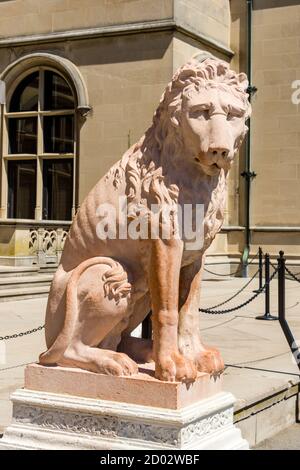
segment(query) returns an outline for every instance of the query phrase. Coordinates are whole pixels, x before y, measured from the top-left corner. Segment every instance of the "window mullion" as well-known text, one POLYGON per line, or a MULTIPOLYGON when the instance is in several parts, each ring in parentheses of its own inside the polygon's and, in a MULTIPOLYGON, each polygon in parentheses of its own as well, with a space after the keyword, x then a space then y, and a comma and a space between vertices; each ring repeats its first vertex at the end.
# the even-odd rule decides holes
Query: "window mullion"
POLYGON ((39 92, 38 107, 38 111, 40 111, 44 110, 44 86, 45 78, 44 71, 41 67, 39 77, 39 92))
POLYGON ((40 112, 44 107, 44 71, 40 68, 39 85, 39 91, 38 112, 39 110, 38 118, 37 141, 37 172, 36 193, 36 197, 35 220, 42 220, 43 188, 43 163, 42 159, 43 151, 43 116, 40 112))
POLYGON ((79 143, 78 141, 79 137, 79 127, 78 114, 74 112, 74 146, 73 153, 74 151, 73 158, 73 186, 72 209, 72 219, 75 217, 77 208, 76 200, 78 196, 77 196, 79 177, 79 157, 78 153, 79 143))
POLYGON ((6 104, 2 105, 1 124, 2 137, 1 142, 2 146, 1 151, 2 155, 1 162, 1 201, 0 218, 7 218, 7 213, 8 191, 7 167, 7 163, 4 158, 4 154, 8 153, 8 139, 7 124, 7 120, 5 116, 6 110, 6 104))

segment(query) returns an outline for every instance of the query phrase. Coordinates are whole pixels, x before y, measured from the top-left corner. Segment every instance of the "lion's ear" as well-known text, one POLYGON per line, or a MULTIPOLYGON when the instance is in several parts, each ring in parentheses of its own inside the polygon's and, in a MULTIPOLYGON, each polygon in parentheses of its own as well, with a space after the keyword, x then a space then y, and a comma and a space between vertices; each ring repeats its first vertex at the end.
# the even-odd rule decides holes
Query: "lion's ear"
POLYGON ((247 75, 245 73, 242 73, 238 74, 238 79, 242 88, 246 91, 249 85, 248 78, 247 80, 247 75))

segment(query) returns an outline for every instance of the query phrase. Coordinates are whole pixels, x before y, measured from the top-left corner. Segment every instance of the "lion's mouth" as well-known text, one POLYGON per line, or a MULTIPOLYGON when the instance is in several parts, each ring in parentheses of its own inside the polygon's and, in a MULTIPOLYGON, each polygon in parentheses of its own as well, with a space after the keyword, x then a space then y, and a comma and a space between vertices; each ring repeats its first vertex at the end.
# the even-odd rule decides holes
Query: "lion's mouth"
POLYGON ((195 160, 200 166, 204 172, 206 174, 212 176, 216 175, 221 171, 222 167, 221 167, 216 163, 204 164, 206 163, 201 162, 200 158, 196 157, 195 156, 195 160))
POLYGON ((220 170, 221 170, 221 169, 217 163, 213 163, 212 166, 212 167, 217 169, 220 170))
POLYGON ((216 163, 214 163, 208 166, 208 171, 207 173, 212 176, 215 176, 219 174, 222 168, 216 163))

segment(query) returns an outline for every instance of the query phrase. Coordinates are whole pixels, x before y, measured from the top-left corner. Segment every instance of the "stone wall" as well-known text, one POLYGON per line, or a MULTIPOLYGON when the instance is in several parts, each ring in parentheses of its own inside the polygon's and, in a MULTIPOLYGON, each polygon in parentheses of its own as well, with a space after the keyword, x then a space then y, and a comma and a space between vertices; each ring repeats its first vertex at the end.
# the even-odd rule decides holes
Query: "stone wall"
POLYGON ((101 27, 110 25, 129 24, 159 20, 173 20, 185 28, 196 33, 200 32, 204 35, 227 46, 229 41, 230 22, 229 17, 229 0, 113 0, 1 0, 0 5, 0 37, 13 37, 21 35, 67 31, 78 29, 101 27))
POLYGON ((173 0, 83 0, 9 0, 0 2, 0 36, 8 37, 20 35, 24 35, 72 30, 76 28, 88 28, 116 24, 122 24, 159 19, 164 19, 172 17, 173 7, 173 0))
POLYGON ((252 136, 252 144, 253 166, 258 175, 253 185, 252 224, 259 226, 300 226, 300 128, 300 107, 292 103, 292 82, 300 78, 300 57, 299 53, 300 37, 300 1, 287 6, 290 2, 277 1, 277 8, 270 8, 271 1, 254 2, 253 23, 253 83, 257 86, 258 90, 253 103, 252 136))
POLYGON ((300 80, 300 57, 299 53, 300 35, 300 0, 260 0, 253 0, 253 83, 258 89, 253 101, 251 144, 252 168, 257 174, 252 186, 251 201, 252 249, 254 253, 259 245, 275 256, 281 248, 290 260, 299 260, 300 252, 299 242, 300 212, 299 198, 300 194, 300 156, 299 105, 292 104, 293 80, 300 80))
POLYGON ((204 35, 227 46, 229 42, 230 34, 230 4, 229 0, 174 0, 174 17, 182 26, 197 32, 200 31, 204 35))
POLYGON ((172 74, 172 37, 170 33, 155 33, 148 35, 128 36, 102 39, 101 43, 97 40, 84 41, 74 47, 69 53, 69 58, 76 63, 80 63, 80 69, 87 84, 92 112, 82 129, 81 136, 80 163, 80 201, 84 198, 88 191, 105 172, 119 159, 129 146, 136 142, 151 124, 152 117, 161 95, 172 74))

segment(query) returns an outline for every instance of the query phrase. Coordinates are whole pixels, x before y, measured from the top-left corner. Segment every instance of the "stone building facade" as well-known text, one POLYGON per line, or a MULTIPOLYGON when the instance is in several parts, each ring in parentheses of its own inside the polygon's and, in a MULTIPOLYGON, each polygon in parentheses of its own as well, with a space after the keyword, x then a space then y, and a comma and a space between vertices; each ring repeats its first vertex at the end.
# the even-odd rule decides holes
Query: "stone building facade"
MULTIPOLYGON (((152 116, 165 86, 176 69, 200 49, 209 51, 232 64, 236 71, 247 71, 249 50, 247 27, 249 16, 249 1, 238 0, 0 0, 0 77, 6 84, 5 103, 1 105, 1 131, 0 264, 24 264, 57 262, 73 215, 88 191, 129 146, 139 139, 151 122, 152 116)), ((253 99, 253 113, 250 142, 251 166, 257 174, 251 185, 250 208, 251 255, 261 244, 273 254, 283 247, 291 257, 300 258, 300 249, 297 245, 300 229, 300 207, 296 198, 300 192, 300 139, 298 107, 291 102, 291 83, 300 77, 300 56, 297 52, 300 44, 300 1, 252 0, 252 82, 259 88, 253 99)), ((245 168, 246 150, 244 146, 231 172, 225 226, 209 252, 215 262, 238 261, 245 248, 245 180, 239 175, 245 168)))

